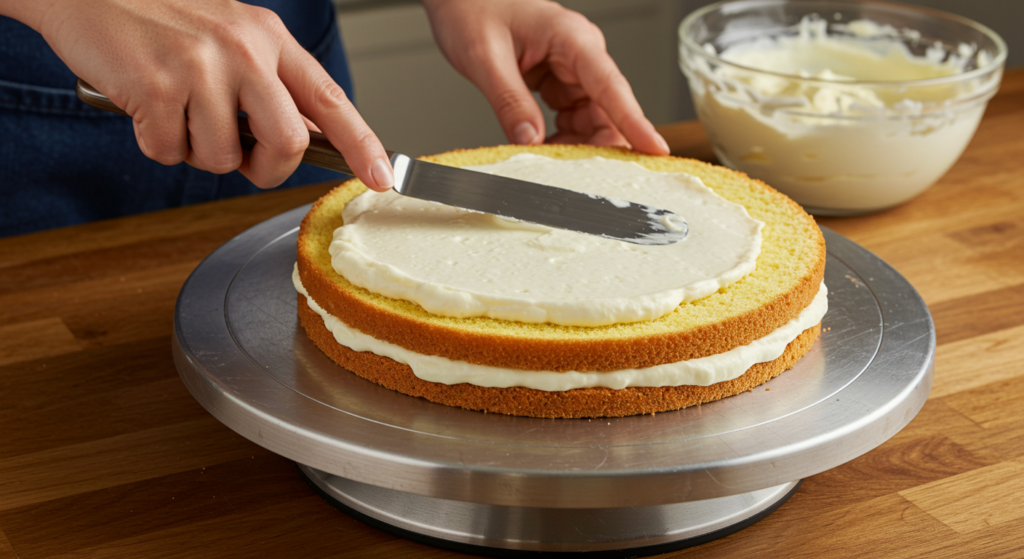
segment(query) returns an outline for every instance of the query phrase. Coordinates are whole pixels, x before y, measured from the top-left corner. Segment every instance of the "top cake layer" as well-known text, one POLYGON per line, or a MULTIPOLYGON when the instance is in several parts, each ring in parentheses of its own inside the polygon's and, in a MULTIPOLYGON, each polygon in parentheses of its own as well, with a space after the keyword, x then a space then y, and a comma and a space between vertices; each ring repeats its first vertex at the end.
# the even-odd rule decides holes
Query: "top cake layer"
POLYGON ((639 245, 482 214, 394 194, 366 192, 344 206, 344 226, 336 230, 330 248, 334 269, 354 284, 378 294, 414 302, 433 314, 461 318, 481 316, 509 320, 577 326, 597 326, 656 319, 674 310, 679 304, 703 298, 733 283, 754 270, 761 243, 762 223, 751 218, 742 205, 724 200, 691 174, 651 171, 634 162, 599 157, 566 161, 527 153, 471 169, 669 209, 688 220, 689 237, 670 245, 639 245))
POLYGON ((579 159, 597 156, 635 162, 653 171, 687 173, 697 177, 724 199, 743 205, 754 219, 764 222, 763 241, 755 270, 739 281, 704 298, 679 305, 661 318, 640 322, 587 327, 513 321, 482 317, 462 318, 439 316, 410 301, 386 296, 356 286, 335 271, 326 248, 332 243, 334 231, 344 223, 343 208, 365 189, 358 181, 349 181, 317 202, 306 217, 300 230, 298 267, 301 280, 313 299, 329 313, 365 334, 417 353, 490 366, 549 371, 609 371, 653 366, 720 353, 762 338, 797 316, 813 299, 823 276, 825 256, 824 241, 812 218, 788 198, 739 173, 695 161, 669 157, 648 157, 617 149, 582 146, 507 146, 449 153, 428 159, 440 163, 458 166, 481 165, 505 160, 518 153, 529 152, 564 159, 579 159))

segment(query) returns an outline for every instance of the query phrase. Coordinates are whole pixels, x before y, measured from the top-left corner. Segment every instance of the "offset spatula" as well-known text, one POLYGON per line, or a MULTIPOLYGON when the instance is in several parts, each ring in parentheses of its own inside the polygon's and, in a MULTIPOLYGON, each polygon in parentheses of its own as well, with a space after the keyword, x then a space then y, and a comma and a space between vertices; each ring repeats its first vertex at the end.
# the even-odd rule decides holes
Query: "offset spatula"
MULTIPOLYGON (((396 181, 394 189, 403 195, 503 217, 643 245, 667 245, 687 237, 688 227, 684 218, 668 210, 515 179, 507 178, 418 160, 389 151, 396 181)), ((310 143, 303 156, 303 162, 354 175, 343 157, 322 133, 310 131, 310 143)), ((86 82, 79 79, 75 90, 83 101, 95 107, 122 114, 127 114, 86 82)), ((239 116, 239 132, 242 148, 249 150, 257 143, 245 116, 239 116)))

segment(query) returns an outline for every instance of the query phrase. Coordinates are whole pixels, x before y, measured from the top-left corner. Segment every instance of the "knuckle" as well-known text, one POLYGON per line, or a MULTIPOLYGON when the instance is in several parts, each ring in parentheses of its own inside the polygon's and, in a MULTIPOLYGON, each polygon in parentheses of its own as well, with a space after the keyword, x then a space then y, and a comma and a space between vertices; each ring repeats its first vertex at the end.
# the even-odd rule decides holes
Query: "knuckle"
POLYGON ((586 27, 592 25, 589 19, 585 17, 582 13, 563 7, 560 13, 562 22, 565 25, 570 25, 581 29, 586 27))
POLYGON ((286 130, 279 136, 274 144, 273 149, 275 153, 284 159, 291 160, 301 157, 308 146, 309 142, 309 137, 308 133, 303 126, 302 130, 293 127, 286 130))
POLYGON ((579 13, 566 9, 559 23, 566 37, 570 37, 582 47, 590 49, 599 49, 603 51, 606 49, 605 37, 599 27, 583 15, 579 13))
POLYGON ((364 151, 368 152, 372 150, 378 149, 378 138, 369 130, 360 131, 356 136, 356 144, 364 151))
POLYGON ((464 52, 465 64, 466 71, 471 75, 473 74, 475 69, 487 68, 493 65, 498 56, 497 54, 500 50, 499 46, 495 44, 499 39, 497 35, 492 34, 482 36, 478 39, 471 42, 464 52))
POLYGON ((614 66, 610 65, 602 72, 597 81, 597 85, 596 90, 591 97, 595 99, 606 99, 614 97, 617 92, 623 92, 632 95, 632 90, 628 82, 618 69, 614 66))
POLYGON ((172 154, 168 154, 159 153, 154 155, 147 154, 147 157, 154 160, 163 165, 168 166, 176 165, 184 161, 184 157, 179 156, 172 154))
POLYGON ((246 176, 254 185, 261 189, 269 189, 279 185, 282 181, 276 181, 272 178, 261 174, 257 174, 250 172, 246 176))
POLYGON ((264 30, 268 32, 274 37, 280 36, 282 32, 287 33, 286 27, 280 17, 272 10, 261 7, 253 7, 253 17, 255 22, 264 30))
POLYGON ((166 166, 171 166, 179 164, 183 162, 185 158, 183 154, 167 154, 157 159, 157 161, 166 166))
POLYGON ((502 89, 494 93, 491 100, 494 111, 500 115, 510 115, 522 111, 527 105, 522 96, 516 91, 512 89, 502 89))
POLYGON ((369 173, 369 169, 381 149, 379 142, 374 134, 368 129, 357 129, 349 132, 342 141, 342 145, 339 149, 349 162, 352 169, 356 170, 358 175, 359 169, 364 169, 364 172, 369 173))
POLYGON ((134 119, 135 123, 137 142, 142 153, 148 158, 168 166, 178 164, 185 160, 187 153, 187 149, 184 144, 183 138, 172 129, 165 126, 156 127, 138 114, 134 119))
POLYGON ((154 72, 153 74, 143 79, 140 88, 141 93, 137 98, 133 96, 133 100, 144 101, 146 105, 157 107, 164 107, 172 105, 179 101, 178 97, 180 88, 173 79, 170 79, 158 72, 154 72))
POLYGON ((201 157, 198 153, 197 156, 201 162, 203 169, 216 174, 225 174, 235 170, 240 166, 242 158, 240 153, 224 152, 220 152, 216 154, 206 154, 201 157))
MULTIPOLYGON (((261 163, 258 167, 265 170, 272 169, 281 170, 297 166, 309 143, 309 132, 300 121, 292 124, 285 123, 281 126, 273 124, 270 132, 257 137, 258 157, 261 163)), ((269 184, 265 188, 276 186, 276 184, 269 184)), ((257 149, 252 152, 257 155, 257 149)))
POLYGON ((168 166, 175 165, 185 160, 185 154, 183 150, 179 149, 172 145, 165 145, 154 139, 148 139, 143 143, 139 144, 145 156, 162 164, 168 166))
POLYGON ((313 98, 316 110, 321 113, 332 113, 340 111, 348 111, 351 106, 349 99, 343 89, 329 77, 322 77, 314 84, 313 91, 313 98))
POLYGON ((263 161, 257 168, 250 168, 247 177, 255 185, 261 189, 270 189, 280 185, 290 176, 292 170, 279 168, 274 166, 268 166, 267 161, 263 161))
POLYGON ((247 69, 258 68, 262 59, 258 41, 254 38, 250 27, 241 22, 235 21, 228 21, 219 25, 216 39, 217 43, 226 54, 227 60, 237 67, 241 67, 247 69))

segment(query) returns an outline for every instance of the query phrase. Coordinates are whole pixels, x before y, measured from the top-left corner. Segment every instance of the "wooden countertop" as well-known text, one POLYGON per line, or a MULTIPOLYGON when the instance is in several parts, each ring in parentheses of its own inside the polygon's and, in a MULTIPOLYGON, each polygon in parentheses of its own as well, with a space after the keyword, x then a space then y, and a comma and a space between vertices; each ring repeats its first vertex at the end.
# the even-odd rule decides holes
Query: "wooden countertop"
MULTIPOLYGON (((228 430, 194 401, 179 379, 169 353, 175 295, 193 268, 216 247, 256 223, 319 197, 328 187, 318 185, 0 240, 0 559, 48 557, 263 556, 296 557, 449 557, 455 554, 399 539, 364 525, 331 507, 307 487, 292 464, 228 430)), ((916 199, 896 209, 862 217, 818 220, 887 260, 919 290, 933 313, 938 339, 934 388, 922 412, 896 437, 858 459, 808 479, 793 498, 765 520, 734 535, 668 557, 1024 557, 1024 125, 1024 69, 1008 73, 968 150, 943 180, 916 199)), ((698 123, 688 122, 661 127, 677 154, 711 159, 710 147, 698 123)))

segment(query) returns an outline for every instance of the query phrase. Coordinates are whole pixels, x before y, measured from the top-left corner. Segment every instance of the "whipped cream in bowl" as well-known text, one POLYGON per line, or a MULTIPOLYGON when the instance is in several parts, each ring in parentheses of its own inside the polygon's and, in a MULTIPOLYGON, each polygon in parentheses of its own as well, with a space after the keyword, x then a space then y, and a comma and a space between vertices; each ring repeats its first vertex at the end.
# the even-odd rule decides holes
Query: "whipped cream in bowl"
POLYGON ((1006 54, 1006 44, 990 29, 959 16, 917 7, 867 2, 744 0, 712 5, 693 12, 680 26, 680 66, 687 77, 699 117, 721 163, 760 179, 793 198, 810 212, 819 215, 853 215, 892 207, 913 198, 941 178, 968 145, 989 100, 998 87, 1006 54))

